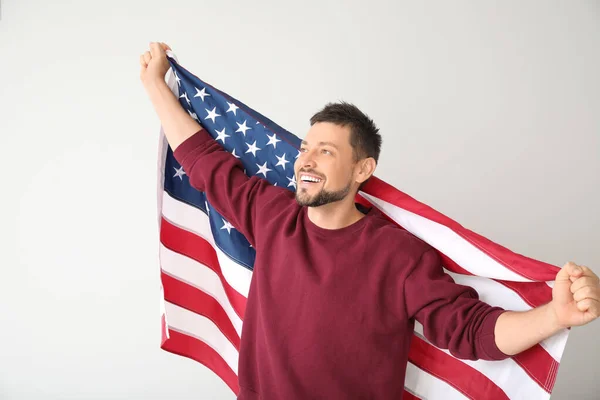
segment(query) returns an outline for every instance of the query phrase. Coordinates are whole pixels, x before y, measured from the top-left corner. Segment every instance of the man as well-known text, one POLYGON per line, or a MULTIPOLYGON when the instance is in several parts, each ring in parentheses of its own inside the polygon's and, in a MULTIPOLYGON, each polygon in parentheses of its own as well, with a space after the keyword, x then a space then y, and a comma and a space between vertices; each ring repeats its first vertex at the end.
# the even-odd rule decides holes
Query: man
POLYGON ((527 312, 513 312, 481 302, 472 288, 456 284, 443 270, 437 252, 430 245, 388 221, 375 208, 368 210, 353 203, 357 190, 374 173, 380 152, 381 137, 373 121, 354 106, 346 103, 330 104, 311 118, 311 127, 303 142, 294 169, 298 187, 295 193, 272 185, 257 176, 247 177, 240 162, 225 150, 182 108, 164 80, 169 67, 164 43, 151 43, 151 50, 140 56, 141 79, 157 113, 175 157, 184 168, 193 187, 206 193, 209 202, 246 237, 256 250, 256 259, 242 329, 238 372, 240 388, 239 399, 345 399, 349 398, 398 399, 402 396, 409 347, 415 320, 421 322, 428 341, 460 358, 500 360, 523 351, 566 327, 586 324, 596 318, 600 310, 600 286, 598 277, 588 268, 568 262, 557 274, 551 303, 527 312))

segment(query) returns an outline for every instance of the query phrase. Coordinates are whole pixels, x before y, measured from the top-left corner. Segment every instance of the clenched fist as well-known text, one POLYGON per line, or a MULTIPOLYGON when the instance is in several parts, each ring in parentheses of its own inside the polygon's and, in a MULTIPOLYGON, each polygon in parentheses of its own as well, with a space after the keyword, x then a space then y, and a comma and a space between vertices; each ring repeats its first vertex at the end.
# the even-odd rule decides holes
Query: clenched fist
POLYGON ((167 60, 166 51, 171 49, 167 44, 160 42, 150 42, 150 50, 140 55, 140 66, 141 64, 140 78, 144 86, 159 81, 164 81, 165 76, 171 66, 167 60))

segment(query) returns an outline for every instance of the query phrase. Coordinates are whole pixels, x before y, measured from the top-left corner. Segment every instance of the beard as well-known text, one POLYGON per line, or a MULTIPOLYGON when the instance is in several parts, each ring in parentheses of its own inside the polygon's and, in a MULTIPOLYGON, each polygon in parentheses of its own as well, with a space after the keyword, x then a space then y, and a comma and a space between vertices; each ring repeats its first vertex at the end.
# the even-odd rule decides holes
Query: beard
POLYGON ((349 194, 351 187, 351 182, 345 187, 336 191, 328 191, 323 188, 316 194, 311 197, 304 191, 297 191, 295 196, 297 203, 301 206, 313 207, 317 207, 342 200, 349 194))

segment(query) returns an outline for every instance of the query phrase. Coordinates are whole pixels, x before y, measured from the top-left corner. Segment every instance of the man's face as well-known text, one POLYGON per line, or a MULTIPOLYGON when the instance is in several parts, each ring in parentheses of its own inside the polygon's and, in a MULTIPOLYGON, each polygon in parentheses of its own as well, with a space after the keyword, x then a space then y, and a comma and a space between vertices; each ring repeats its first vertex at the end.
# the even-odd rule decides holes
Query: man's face
POLYGON ((308 132, 301 145, 300 154, 295 162, 294 167, 297 182, 296 199, 301 206, 317 207, 344 199, 350 194, 354 195, 353 183, 355 183, 353 174, 355 165, 352 147, 350 143, 350 128, 340 126, 327 122, 315 123, 308 132))

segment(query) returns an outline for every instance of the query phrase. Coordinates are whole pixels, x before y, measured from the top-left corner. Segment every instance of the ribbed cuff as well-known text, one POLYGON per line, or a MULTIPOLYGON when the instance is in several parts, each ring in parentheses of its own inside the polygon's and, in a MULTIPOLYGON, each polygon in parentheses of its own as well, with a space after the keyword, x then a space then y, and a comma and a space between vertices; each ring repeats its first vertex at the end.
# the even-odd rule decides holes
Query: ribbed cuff
POLYGON ((173 155, 178 162, 185 168, 184 163, 187 156, 196 149, 203 145, 212 139, 212 138, 205 129, 201 128, 201 129, 189 137, 178 146, 173 153, 173 155))
POLYGON ((502 352, 498 347, 495 340, 495 328, 498 317, 507 310, 499 307, 493 307, 492 311, 488 313, 484 319, 480 335, 478 339, 480 349, 486 355, 486 359, 491 360, 502 360, 508 358, 510 356, 502 352))

